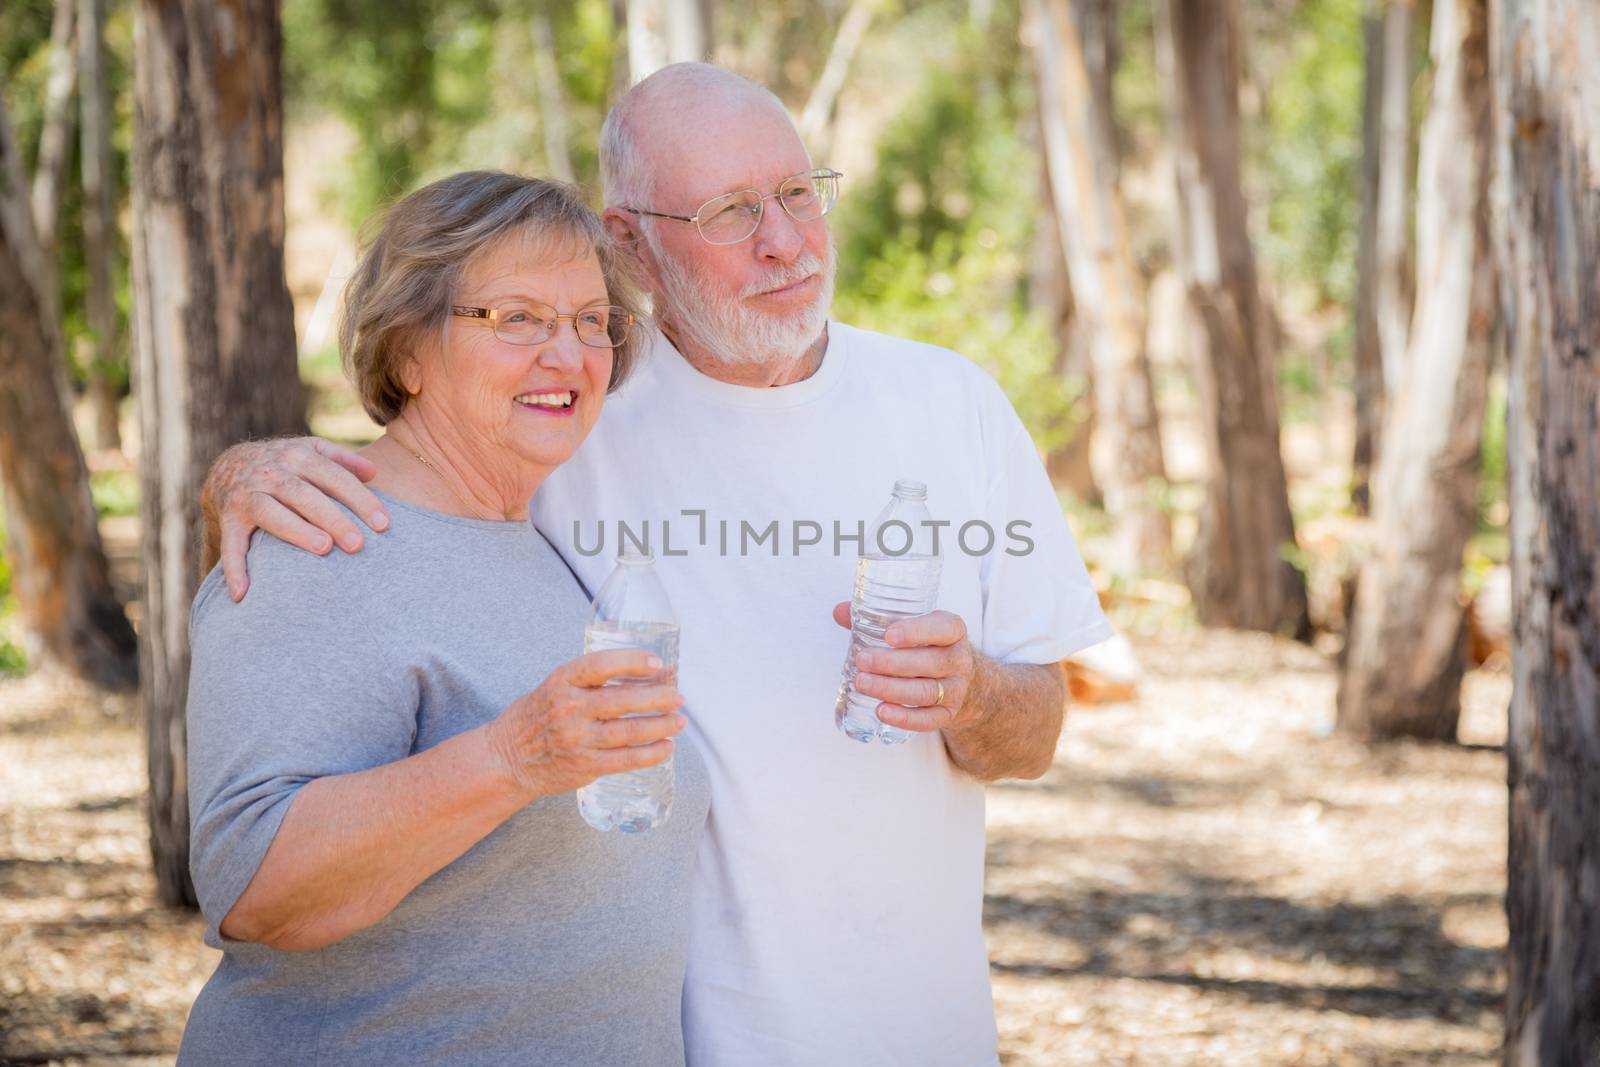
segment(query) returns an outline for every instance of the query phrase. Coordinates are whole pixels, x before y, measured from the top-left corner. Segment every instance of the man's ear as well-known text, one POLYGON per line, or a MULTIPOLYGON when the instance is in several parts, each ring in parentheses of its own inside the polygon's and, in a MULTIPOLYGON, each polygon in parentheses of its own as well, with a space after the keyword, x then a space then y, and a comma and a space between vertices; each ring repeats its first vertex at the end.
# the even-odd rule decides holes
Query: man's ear
POLYGON ((648 242, 643 237, 641 220, 635 215, 619 207, 612 206, 603 212, 602 221, 608 234, 616 245, 620 254, 629 260, 647 286, 653 289, 657 281, 656 264, 648 242))
POLYGON ((643 243, 638 216, 614 206, 605 210, 602 215, 602 221, 607 233, 618 246, 635 253, 643 243))

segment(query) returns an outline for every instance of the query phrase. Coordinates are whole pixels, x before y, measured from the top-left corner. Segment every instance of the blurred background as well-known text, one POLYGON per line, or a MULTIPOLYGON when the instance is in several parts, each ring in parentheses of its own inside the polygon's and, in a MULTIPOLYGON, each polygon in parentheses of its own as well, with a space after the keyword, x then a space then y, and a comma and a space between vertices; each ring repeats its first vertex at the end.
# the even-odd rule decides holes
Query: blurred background
MULTIPOLYGON (((1516 189, 1492 181, 1507 114, 1490 75, 1489 7, 1480 0, 928 0, 557 0, 259 0, 227 5, 118 0, 4 0, 0 15, 0 328, 10 335, 0 436, 8 538, 0 560, 0 1063, 170 1063, 192 998, 214 965, 187 887, 181 720, 187 611, 198 575, 198 482, 221 447, 250 436, 309 431, 357 446, 378 435, 341 376, 335 339, 339 298, 365 223, 396 196, 456 169, 494 167, 562 177, 598 192, 595 141, 609 100, 664 62, 707 57, 769 85, 791 107, 816 161, 846 174, 832 227, 840 252, 836 319, 957 349, 1000 380, 1044 455, 1120 638, 1073 663, 1070 721, 1049 776, 992 788, 986 913, 1005 1064, 1480 1064, 1500 1061, 1507 1006, 1507 714, 1512 695, 1507 402, 1513 340, 1499 302, 1516 189)), ((1600 93, 1599 74, 1571 62, 1576 94, 1600 93)))

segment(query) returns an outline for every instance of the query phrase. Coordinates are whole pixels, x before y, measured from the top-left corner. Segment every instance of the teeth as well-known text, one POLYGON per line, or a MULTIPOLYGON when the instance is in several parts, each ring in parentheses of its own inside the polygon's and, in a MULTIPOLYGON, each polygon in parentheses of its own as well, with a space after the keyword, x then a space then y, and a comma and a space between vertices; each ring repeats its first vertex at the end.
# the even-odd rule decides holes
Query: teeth
POLYGON ((513 399, 518 403, 535 406, 559 407, 563 408, 571 406, 574 394, 570 391, 555 393, 530 393, 517 396, 513 399))

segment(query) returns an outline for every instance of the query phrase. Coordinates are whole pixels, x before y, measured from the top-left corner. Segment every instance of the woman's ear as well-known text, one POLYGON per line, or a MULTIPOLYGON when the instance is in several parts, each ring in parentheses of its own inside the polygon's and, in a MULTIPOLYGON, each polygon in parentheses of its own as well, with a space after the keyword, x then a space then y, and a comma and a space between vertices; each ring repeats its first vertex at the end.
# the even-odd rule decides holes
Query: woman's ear
POLYGON ((405 392, 412 397, 419 396, 422 388, 422 370, 421 363, 416 355, 412 354, 405 357, 398 369, 400 381, 405 392))

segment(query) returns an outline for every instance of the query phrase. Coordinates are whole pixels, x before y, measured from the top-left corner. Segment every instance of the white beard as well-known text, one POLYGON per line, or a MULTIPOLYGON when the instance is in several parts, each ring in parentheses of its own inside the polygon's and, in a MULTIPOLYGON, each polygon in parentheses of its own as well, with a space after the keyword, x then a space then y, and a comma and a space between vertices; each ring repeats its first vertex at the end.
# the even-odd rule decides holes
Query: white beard
POLYGON ((656 314, 683 341, 687 341, 721 363, 756 365, 799 358, 815 343, 826 325, 834 291, 836 251, 830 234, 825 260, 806 254, 787 267, 779 269, 733 298, 719 294, 714 283, 693 267, 664 254, 650 231, 645 234, 658 263, 662 291, 655 295, 656 314), (810 307, 794 315, 773 315, 754 310, 743 301, 746 297, 794 283, 813 274, 820 275, 821 289, 810 307))

